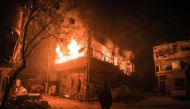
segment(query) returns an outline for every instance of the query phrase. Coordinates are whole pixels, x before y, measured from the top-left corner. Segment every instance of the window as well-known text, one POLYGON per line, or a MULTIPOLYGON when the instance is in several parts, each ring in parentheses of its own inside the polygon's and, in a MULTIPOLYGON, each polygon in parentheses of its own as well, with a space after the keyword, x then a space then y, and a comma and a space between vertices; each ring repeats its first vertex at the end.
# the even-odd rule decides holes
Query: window
POLYGON ((181 46, 180 49, 181 51, 185 51, 190 50, 190 46, 181 46))
POLYGON ((168 64, 170 65, 161 65, 159 70, 162 71, 169 71, 173 69, 172 66, 173 65, 168 64))
POLYGON ((165 66, 161 65, 159 70, 161 71, 165 71, 165 66))
POLYGON ((157 58, 158 58, 158 52, 154 52, 154 57, 157 58))
POLYGON ((172 67, 174 70, 181 69, 181 66, 180 61, 173 61, 172 63, 172 67))
POLYGON ((178 88, 184 88, 184 78, 175 78, 174 81, 175 87, 178 88))
POLYGON ((159 72, 159 66, 156 66, 155 69, 156 72, 159 72))
POLYGON ((186 63, 184 61, 180 61, 181 69, 185 69, 186 63))
POLYGON ((164 48, 166 49, 159 50, 159 56, 161 56, 170 55, 172 51, 171 48, 164 48))
POLYGON ((178 48, 177 44, 173 44, 172 46, 172 50, 174 54, 175 53, 178 52, 178 48))
POLYGON ((167 71, 172 70, 172 65, 167 65, 166 68, 167 71))

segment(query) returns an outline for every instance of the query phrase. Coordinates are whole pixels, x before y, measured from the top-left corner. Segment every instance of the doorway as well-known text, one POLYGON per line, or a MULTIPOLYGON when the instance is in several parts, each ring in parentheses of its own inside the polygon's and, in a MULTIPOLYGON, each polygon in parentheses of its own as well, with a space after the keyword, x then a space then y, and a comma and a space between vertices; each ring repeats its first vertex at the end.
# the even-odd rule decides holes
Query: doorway
POLYGON ((160 81, 160 92, 163 94, 165 94, 166 91, 165 88, 166 90, 165 85, 165 81, 160 81))

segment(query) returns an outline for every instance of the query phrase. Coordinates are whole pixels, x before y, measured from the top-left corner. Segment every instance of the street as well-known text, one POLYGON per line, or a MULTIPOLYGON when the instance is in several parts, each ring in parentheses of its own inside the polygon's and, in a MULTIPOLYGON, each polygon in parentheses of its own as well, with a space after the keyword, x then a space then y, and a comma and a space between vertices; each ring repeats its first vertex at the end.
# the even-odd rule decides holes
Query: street
MULTIPOLYGON (((189 109, 190 107, 190 101, 180 101, 172 99, 169 97, 151 96, 152 97, 147 97, 143 100, 138 102, 139 103, 127 103, 129 104, 123 103, 116 103, 114 102, 111 108, 112 109, 146 109, 189 109)), ((44 100, 45 98, 49 103, 51 107, 51 109, 100 109, 100 107, 97 101, 93 102, 81 102, 74 100, 67 99, 50 96, 44 96, 44 100)))

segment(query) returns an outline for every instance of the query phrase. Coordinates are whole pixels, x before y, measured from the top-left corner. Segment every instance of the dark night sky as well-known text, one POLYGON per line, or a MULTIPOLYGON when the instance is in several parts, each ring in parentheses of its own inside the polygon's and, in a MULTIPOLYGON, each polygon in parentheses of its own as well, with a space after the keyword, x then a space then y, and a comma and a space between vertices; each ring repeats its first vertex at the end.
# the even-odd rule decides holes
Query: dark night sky
POLYGON ((124 38, 130 48, 133 48, 134 44, 131 42, 148 39, 152 41, 156 44, 165 41, 186 39, 189 33, 190 26, 189 17, 190 19, 188 3, 182 2, 164 2, 152 0, 130 0, 130 2, 126 0, 87 0, 88 2, 83 3, 81 14, 86 21, 89 26, 94 30, 99 31, 104 34, 114 39, 120 38, 124 38))
POLYGON ((154 70, 152 53, 152 49, 153 45, 161 44, 166 42, 170 42, 189 39, 190 33, 190 19, 189 8, 188 3, 178 0, 178 2, 168 0, 162 0, 164 1, 158 0, 84 0, 81 4, 81 16, 85 23, 90 27, 92 31, 97 31, 100 35, 95 36, 100 40, 105 39, 108 37, 112 39, 118 45, 123 48, 128 48, 134 51, 136 59, 136 70, 138 75, 143 78, 141 83, 148 83, 152 84, 152 80, 154 75, 154 70))

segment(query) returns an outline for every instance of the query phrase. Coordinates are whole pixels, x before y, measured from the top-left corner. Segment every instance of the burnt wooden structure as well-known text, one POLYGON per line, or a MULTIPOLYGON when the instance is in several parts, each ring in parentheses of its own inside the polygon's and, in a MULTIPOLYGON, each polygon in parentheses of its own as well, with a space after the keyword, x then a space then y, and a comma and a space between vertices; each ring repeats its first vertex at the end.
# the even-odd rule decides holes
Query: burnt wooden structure
POLYGON ((126 81, 127 75, 124 74, 122 70, 120 70, 118 66, 115 66, 111 63, 109 63, 105 61, 100 60, 90 55, 89 58, 86 56, 78 58, 74 60, 69 61, 62 64, 57 64, 55 67, 57 75, 57 80, 59 83, 58 93, 61 95, 65 95, 69 97, 74 98, 78 96, 82 97, 82 99, 89 100, 96 99, 97 96, 99 92, 104 84, 108 84, 108 86, 112 87, 116 87, 126 83, 126 81))

